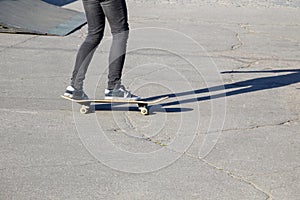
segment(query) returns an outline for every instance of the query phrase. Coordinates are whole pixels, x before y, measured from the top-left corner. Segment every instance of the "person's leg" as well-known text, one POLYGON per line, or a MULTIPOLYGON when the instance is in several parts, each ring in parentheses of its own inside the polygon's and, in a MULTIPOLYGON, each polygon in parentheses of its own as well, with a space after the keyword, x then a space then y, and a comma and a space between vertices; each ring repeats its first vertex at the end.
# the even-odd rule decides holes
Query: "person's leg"
POLYGON ((103 37, 104 30, 105 26, 105 16, 102 8, 100 4, 100 0, 83 0, 83 4, 86 16, 88 27, 88 34, 85 40, 82 44, 78 51, 74 68, 72 75, 71 82, 71 86, 75 88, 75 90, 82 90, 83 86, 83 82, 89 65, 95 51, 100 42, 103 37))
POLYGON ((100 3, 111 27, 111 32, 113 36, 113 40, 111 45, 109 57, 109 65, 108 84, 108 88, 106 89, 112 90, 117 86, 121 84, 121 77, 125 59, 127 43, 129 31, 128 18, 127 13, 127 9, 125 0, 106 0, 100 3))

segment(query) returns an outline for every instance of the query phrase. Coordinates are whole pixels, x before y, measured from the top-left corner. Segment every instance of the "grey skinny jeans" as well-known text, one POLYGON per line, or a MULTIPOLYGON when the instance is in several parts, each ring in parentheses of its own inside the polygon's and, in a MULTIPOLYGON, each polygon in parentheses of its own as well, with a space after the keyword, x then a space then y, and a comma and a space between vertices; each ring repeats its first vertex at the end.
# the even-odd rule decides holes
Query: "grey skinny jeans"
POLYGON ((78 51, 73 72, 71 80, 71 86, 78 90, 82 90, 86 72, 96 49, 100 43, 103 37, 105 26, 105 17, 108 20, 113 38, 112 43, 110 48, 109 59, 109 64, 108 85, 107 89, 113 89, 117 85, 121 84, 122 71, 125 59, 127 43, 129 31, 128 18, 127 13, 127 9, 125 0, 83 0, 83 4, 87 20, 88 28, 88 34, 86 38, 80 47, 78 51))

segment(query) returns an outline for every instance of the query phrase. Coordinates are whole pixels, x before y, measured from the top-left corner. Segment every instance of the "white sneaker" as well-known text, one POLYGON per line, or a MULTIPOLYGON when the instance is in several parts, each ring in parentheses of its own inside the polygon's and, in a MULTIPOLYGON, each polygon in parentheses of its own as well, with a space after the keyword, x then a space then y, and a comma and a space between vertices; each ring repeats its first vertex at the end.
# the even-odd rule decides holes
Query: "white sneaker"
POLYGON ((63 95, 67 97, 72 98, 73 96, 74 90, 75 90, 72 86, 68 86, 66 89, 65 93, 63 95))

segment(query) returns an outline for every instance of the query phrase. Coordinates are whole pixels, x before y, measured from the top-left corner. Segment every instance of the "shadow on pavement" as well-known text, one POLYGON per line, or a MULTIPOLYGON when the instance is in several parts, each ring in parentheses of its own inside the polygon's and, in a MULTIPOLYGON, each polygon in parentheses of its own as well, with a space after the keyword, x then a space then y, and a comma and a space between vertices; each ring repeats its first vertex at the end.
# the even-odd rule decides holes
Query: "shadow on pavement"
POLYGON ((230 84, 221 85, 209 88, 205 88, 191 91, 176 93, 162 94, 162 95, 150 97, 144 100, 148 101, 161 97, 168 96, 170 100, 172 98, 198 94, 219 91, 224 92, 220 94, 210 95, 205 96, 186 99, 178 101, 174 101, 166 103, 161 104, 161 106, 170 106, 195 102, 200 101, 210 100, 219 98, 223 98, 227 96, 231 96, 243 94, 258 91, 268 90, 270 89, 282 87, 300 82, 300 69, 289 69, 285 70, 274 70, 252 71, 228 71, 222 72, 222 74, 245 73, 283 73, 292 72, 287 74, 281 75, 271 76, 251 79, 230 84), (237 89, 232 91, 226 92, 227 89, 237 89))
MULTIPOLYGON (((140 111, 137 106, 126 106, 129 104, 123 103, 124 104, 118 103, 114 103, 112 104, 95 104, 94 107, 95 111, 134 111, 138 112, 140 111), (126 105, 124 106, 119 106, 121 105, 126 105)), ((163 112, 171 113, 178 112, 186 112, 194 110, 190 108, 164 108, 160 105, 158 104, 154 104, 156 105, 150 105, 149 108, 149 115, 152 115, 156 113, 163 112)))

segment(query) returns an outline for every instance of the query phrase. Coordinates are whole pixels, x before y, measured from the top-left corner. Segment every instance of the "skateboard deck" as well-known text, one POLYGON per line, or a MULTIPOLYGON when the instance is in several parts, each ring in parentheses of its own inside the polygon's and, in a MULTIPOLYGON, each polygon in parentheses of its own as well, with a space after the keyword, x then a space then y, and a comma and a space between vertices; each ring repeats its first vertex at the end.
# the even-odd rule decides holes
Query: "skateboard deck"
POLYGON ((65 96, 61 95, 62 98, 75 102, 82 105, 81 109, 80 107, 80 112, 83 114, 85 114, 89 112, 90 111, 91 103, 96 104, 103 103, 107 103, 111 104, 115 103, 130 104, 137 104, 139 109, 141 112, 141 114, 145 115, 149 114, 149 110, 148 105, 151 105, 156 104, 168 98, 168 96, 163 97, 155 99, 150 101, 136 100, 132 100, 114 99, 99 99, 79 100, 75 100, 65 96))

